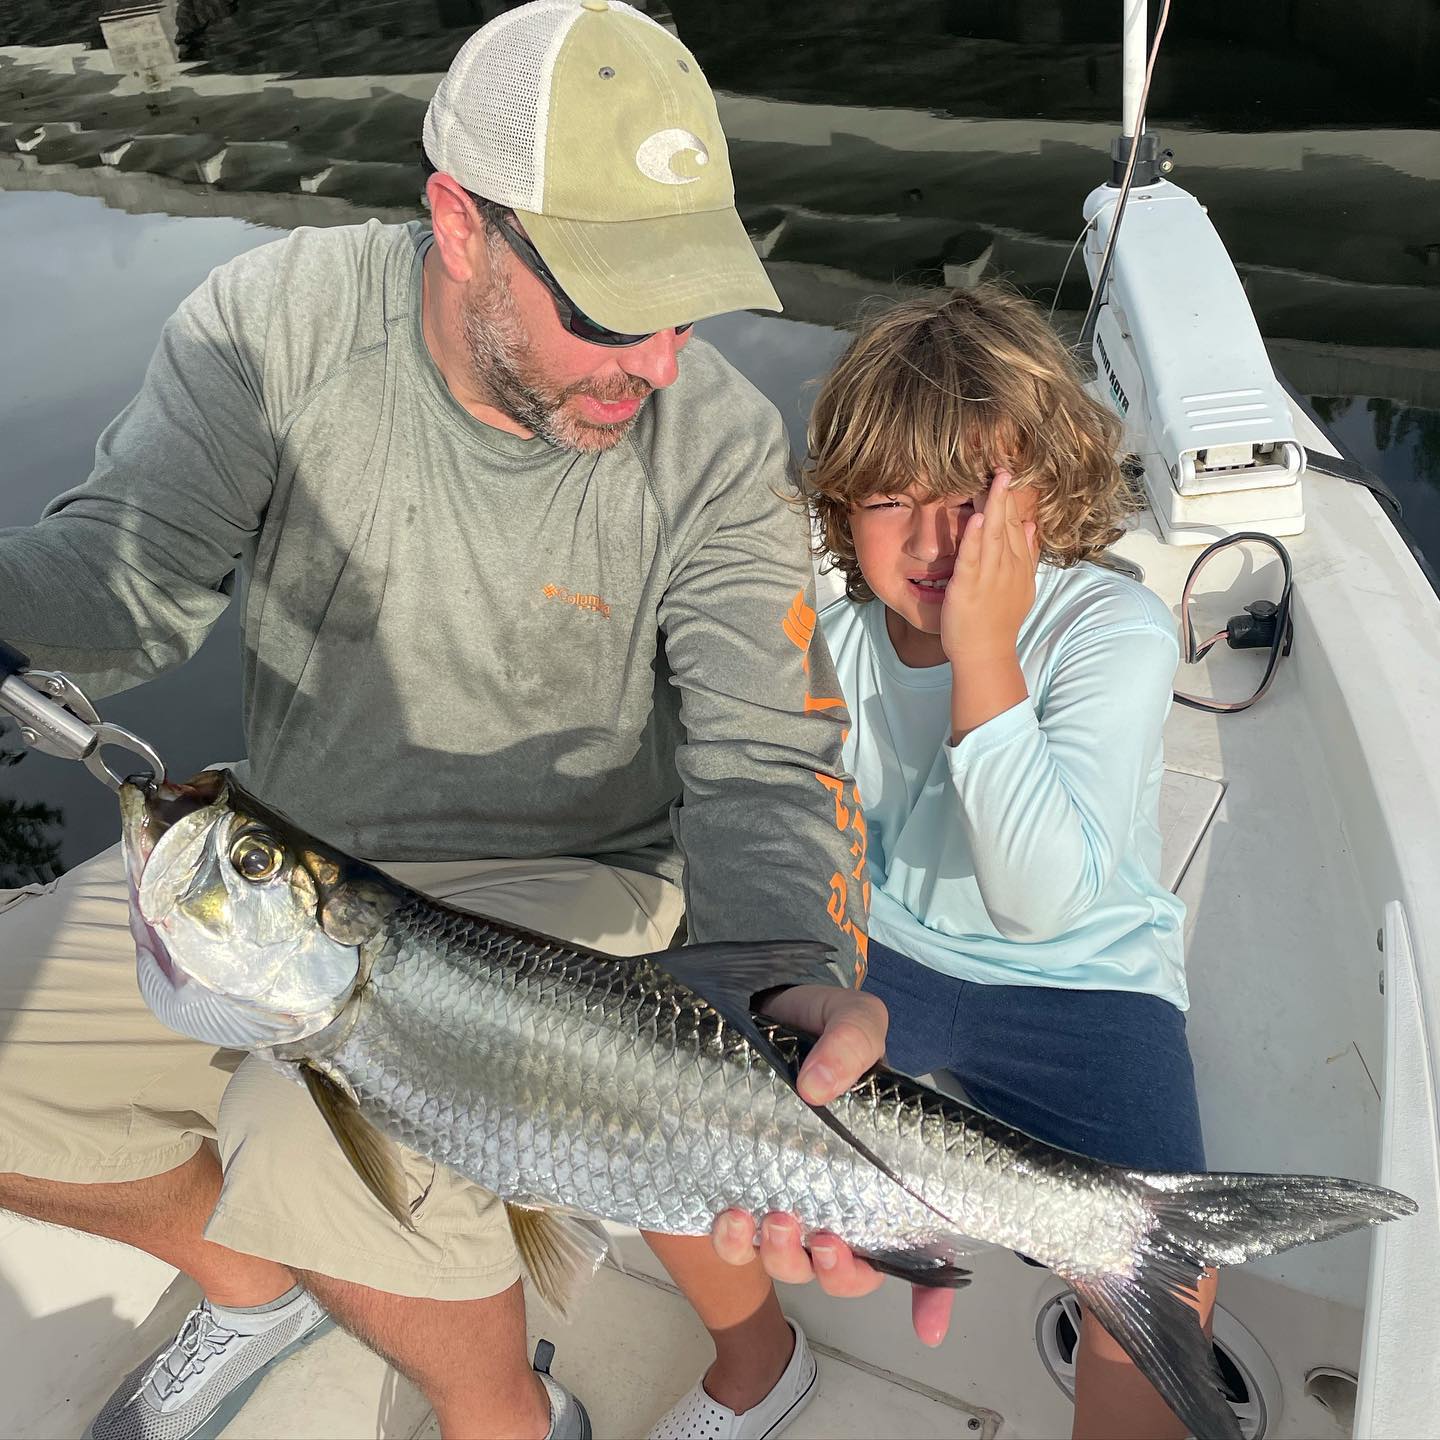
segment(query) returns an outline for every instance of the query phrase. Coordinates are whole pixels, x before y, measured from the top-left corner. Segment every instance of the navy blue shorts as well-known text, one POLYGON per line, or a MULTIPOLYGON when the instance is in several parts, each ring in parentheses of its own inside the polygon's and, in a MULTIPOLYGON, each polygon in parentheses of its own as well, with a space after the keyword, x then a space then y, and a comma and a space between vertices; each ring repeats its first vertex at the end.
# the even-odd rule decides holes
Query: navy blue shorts
POLYGON ((1184 1013, 1165 1000, 1146 994, 974 983, 956 979, 903 956, 870 937, 865 991, 881 997, 890 1012, 886 1063, 911 1077, 949 1070, 978 1108, 1046 1143, 1127 1168, 1170 1171, 1204 1171, 1206 1163, 1184 1013))

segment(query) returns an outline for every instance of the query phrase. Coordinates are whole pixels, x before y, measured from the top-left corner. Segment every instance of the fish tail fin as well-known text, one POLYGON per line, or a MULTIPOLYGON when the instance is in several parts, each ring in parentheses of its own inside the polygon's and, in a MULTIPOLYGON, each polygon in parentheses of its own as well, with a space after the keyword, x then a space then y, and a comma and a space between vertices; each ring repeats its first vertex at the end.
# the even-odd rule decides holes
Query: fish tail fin
POLYGON ((1242 1440, 1239 1423, 1223 1396, 1212 1348, 1194 1310, 1178 1296, 1188 1288, 1192 1294, 1194 1281, 1188 1273, 1178 1273, 1144 1255, 1131 1273, 1070 1279, 1082 1303, 1106 1329, 1198 1440, 1242 1440))
POLYGON ((1233 1265, 1414 1212, 1417 1207, 1407 1197, 1371 1184, 1327 1177, 1208 1173, 1186 1174, 1130 1172, 1152 1220, 1129 1273, 1069 1278, 1082 1302, 1129 1355, 1183 1422, 1202 1440, 1239 1440, 1241 1428, 1222 1394, 1212 1349, 1191 1306, 1203 1269, 1233 1265))
POLYGON ((1210 1266, 1229 1266, 1414 1213, 1418 1207, 1409 1197, 1373 1184, 1334 1177, 1222 1173, 1175 1174, 1131 1172, 1142 1187, 1147 1207, 1155 1217, 1152 1235, 1164 1235, 1168 1242, 1210 1266))

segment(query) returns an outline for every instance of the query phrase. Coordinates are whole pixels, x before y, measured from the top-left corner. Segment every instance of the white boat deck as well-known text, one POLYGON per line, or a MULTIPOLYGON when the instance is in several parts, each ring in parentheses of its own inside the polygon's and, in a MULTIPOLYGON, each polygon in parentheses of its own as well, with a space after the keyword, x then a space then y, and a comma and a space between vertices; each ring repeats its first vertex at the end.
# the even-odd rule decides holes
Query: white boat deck
MULTIPOLYGON (((1435 954, 1440 861, 1433 830, 1440 780, 1424 740, 1440 732, 1440 612, 1392 530, 1370 498, 1335 479, 1307 478, 1308 532, 1288 543, 1297 569, 1297 644, 1268 697, 1248 714, 1217 718, 1176 707, 1167 731, 1166 871, 1189 906, 1190 1029, 1212 1168, 1379 1175, 1387 1023, 1377 936, 1391 901, 1405 905, 1420 986, 1410 1044, 1424 1062, 1425 954, 1435 954), (1366 597, 1379 606, 1385 627, 1367 629, 1366 597), (1404 682, 1406 704, 1386 691, 1404 682)), ((864 1302, 830 1302, 812 1287, 782 1296, 822 1356, 820 1395, 788 1433, 797 1437, 900 1436, 1052 1437, 1069 1434, 1069 1402, 1039 1359, 1037 1313, 1063 1287, 1048 1273, 994 1252, 978 1258, 944 1346, 928 1352, 909 1333, 907 1292, 894 1280, 864 1302)), ((192 1298, 164 1267, 128 1251, 0 1218, 0 1429, 14 1437, 76 1437, 117 1380, 173 1328, 192 1298)), ((1370 1238, 1361 1234, 1224 1275, 1217 1335, 1265 1396, 1267 1435, 1318 1440, 1350 1434, 1350 1416, 1334 1414, 1305 1392, 1307 1375, 1321 1366, 1359 1374, 1370 1238)), ((585 1399, 600 1437, 640 1436, 708 1363, 705 1334, 634 1235, 619 1236, 625 1274, 607 1266, 565 1327, 535 1307, 531 1331, 557 1343, 556 1374, 585 1399)), ((272 1373, 225 1433, 234 1439, 437 1436, 424 1400, 356 1342, 332 1332, 272 1373)), ((1402 1375, 1409 1358, 1393 1345, 1378 1357, 1375 1434, 1422 1434, 1439 1384, 1429 1350, 1417 1375, 1402 1375)), ((1197 628, 1207 635, 1250 600, 1278 594, 1278 571, 1232 550, 1217 560, 1198 589, 1197 628)), ((1433 1121, 1411 1128, 1411 1185, 1427 1209, 1387 1244, 1416 1271, 1437 1254, 1433 1121)), ((1172 606, 1197 550, 1166 548, 1143 523, 1119 547, 1172 606)), ((1181 674, 1181 688, 1240 697, 1252 688, 1263 659, 1220 649, 1213 661, 1181 674)))

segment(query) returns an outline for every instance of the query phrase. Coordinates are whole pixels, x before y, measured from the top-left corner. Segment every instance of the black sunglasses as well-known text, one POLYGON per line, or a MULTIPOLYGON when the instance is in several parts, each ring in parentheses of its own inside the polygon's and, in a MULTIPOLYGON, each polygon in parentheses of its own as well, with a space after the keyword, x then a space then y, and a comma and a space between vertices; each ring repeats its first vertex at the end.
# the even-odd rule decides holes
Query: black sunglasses
MULTIPOLYGON (((624 347, 633 346, 651 338, 654 333, 627 334, 607 329, 590 320, 566 294, 530 240, 507 221, 507 212, 496 203, 471 195, 482 215, 494 225, 524 266, 537 278, 550 294, 560 320, 565 329, 577 338, 591 344, 609 347, 624 347)), ((677 337, 692 328, 693 322, 673 327, 677 337)))

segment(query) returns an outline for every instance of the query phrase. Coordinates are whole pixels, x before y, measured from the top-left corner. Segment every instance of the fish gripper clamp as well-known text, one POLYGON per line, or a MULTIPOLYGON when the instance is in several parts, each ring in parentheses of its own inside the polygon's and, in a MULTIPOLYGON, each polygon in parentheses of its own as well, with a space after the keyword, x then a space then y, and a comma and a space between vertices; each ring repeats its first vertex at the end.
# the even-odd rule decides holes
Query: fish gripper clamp
POLYGON ((165 768, 154 748, 125 728, 103 721, 83 691, 65 675, 57 672, 30 669, 28 658, 0 640, 0 711, 16 720, 19 737, 29 747, 54 756, 81 761, 89 772, 114 791, 129 777, 112 768, 103 754, 106 748, 119 749, 142 760, 151 773, 153 785, 165 781, 165 768))

